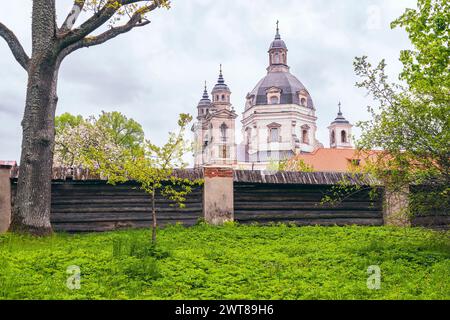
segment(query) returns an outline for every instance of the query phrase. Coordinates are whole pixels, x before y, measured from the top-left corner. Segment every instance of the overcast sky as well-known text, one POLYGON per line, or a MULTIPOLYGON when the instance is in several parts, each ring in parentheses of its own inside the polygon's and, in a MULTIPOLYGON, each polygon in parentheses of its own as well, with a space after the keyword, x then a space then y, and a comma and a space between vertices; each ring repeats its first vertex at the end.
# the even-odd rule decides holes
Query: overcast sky
MULTIPOLYGON (((344 116, 353 123, 369 118, 365 107, 371 102, 362 89, 355 88, 356 79, 352 63, 355 56, 368 55, 374 63, 386 57, 390 74, 395 81, 400 68, 399 51, 410 46, 406 33, 400 29, 391 30, 389 24, 408 7, 415 7, 415 0, 245 0, 173 0, 171 9, 153 11, 150 25, 129 32, 103 45, 77 51, 63 62, 59 78, 57 114, 68 112, 87 116, 105 111, 120 111, 141 123, 148 139, 163 143, 168 131, 175 129, 178 114, 182 112, 195 114, 198 101, 201 97, 205 79, 210 90, 217 80, 219 64, 223 64, 224 77, 232 92, 231 101, 239 115, 243 112, 246 95, 266 73, 268 47, 274 36, 276 19, 280 21, 280 32, 289 49, 288 60, 292 73, 300 79, 312 96, 317 110, 318 122, 318 139, 328 147, 328 133, 326 128, 336 115, 338 101, 342 102, 344 116)), ((20 124, 23 115, 27 78, 25 72, 14 59, 4 41, 0 38, 0 160, 20 160, 21 129, 20 124)), ((29 53, 31 44, 31 0, 15 0, 1 3, 0 21, 14 31, 29 53)), ((57 0, 59 20, 64 18, 74 0, 57 0)), ((241 142, 240 130, 236 141, 241 142)), ((241 115, 237 121, 240 128, 241 115)))

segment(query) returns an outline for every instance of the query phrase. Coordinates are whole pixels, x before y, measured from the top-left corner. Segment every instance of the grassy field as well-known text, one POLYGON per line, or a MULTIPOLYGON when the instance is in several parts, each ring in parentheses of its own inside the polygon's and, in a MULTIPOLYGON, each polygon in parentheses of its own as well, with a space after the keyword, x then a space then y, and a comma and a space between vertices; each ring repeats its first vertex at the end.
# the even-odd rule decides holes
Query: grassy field
POLYGON ((149 246, 150 230, 139 230, 77 235, 57 234, 52 237, 43 239, 8 234, 0 236, 0 299, 450 299, 450 248, 449 233, 437 232, 417 228, 347 227, 234 226, 215 227, 201 225, 190 228, 173 226, 160 230, 158 234, 159 243, 156 249, 149 246), (367 288, 368 268, 371 264, 379 266, 381 271, 381 289, 371 290, 367 288), (67 287, 67 268, 73 265, 80 267, 81 288, 72 290, 67 287))

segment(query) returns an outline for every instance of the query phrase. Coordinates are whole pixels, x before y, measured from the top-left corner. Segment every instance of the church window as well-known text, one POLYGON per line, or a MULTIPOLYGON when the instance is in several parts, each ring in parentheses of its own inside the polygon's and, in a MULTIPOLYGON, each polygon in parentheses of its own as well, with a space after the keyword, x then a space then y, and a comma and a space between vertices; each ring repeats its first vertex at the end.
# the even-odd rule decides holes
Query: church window
POLYGON ((275 53, 275 60, 274 58, 275 64, 279 64, 280 62, 279 54, 277 53, 275 53))
POLYGON ((222 97, 222 101, 225 101, 225 95, 223 93, 222 97))
POLYGON ((271 128, 270 131, 270 142, 279 142, 279 128, 271 128))
POLYGON ((301 98, 301 105, 303 106, 307 106, 307 100, 305 98, 301 98))
POLYGON ((219 95, 216 95, 216 101, 219 101, 219 95))
POLYGON ((335 142, 335 134, 334 129, 331 133, 331 144, 334 144, 335 142))
POLYGON ((279 102, 279 100, 277 96, 271 96, 270 99, 270 104, 278 104, 279 102))
POLYGON ((225 123, 223 123, 220 128, 221 136, 221 138, 222 142, 226 142, 227 138, 227 127, 225 123))
POLYGON ((302 143, 305 144, 309 144, 309 140, 308 131, 307 129, 303 129, 302 132, 302 143))
POLYGON ((220 152, 221 154, 221 158, 227 158, 227 156, 228 150, 226 145, 222 145, 220 151, 222 152, 220 152))
POLYGON ((347 141, 347 136, 346 131, 342 130, 341 133, 341 141, 342 143, 346 143, 347 141))

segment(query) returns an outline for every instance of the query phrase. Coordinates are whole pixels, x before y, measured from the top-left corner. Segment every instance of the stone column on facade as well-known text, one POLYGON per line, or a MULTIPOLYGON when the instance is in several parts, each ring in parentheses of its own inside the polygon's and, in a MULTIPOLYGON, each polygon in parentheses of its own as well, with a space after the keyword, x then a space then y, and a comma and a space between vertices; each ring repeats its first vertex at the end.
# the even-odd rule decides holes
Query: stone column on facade
POLYGON ((226 222, 233 221, 234 219, 234 205, 233 182, 233 169, 230 167, 204 167, 204 180, 203 203, 203 208, 204 218, 207 223, 215 225, 220 225, 226 222))

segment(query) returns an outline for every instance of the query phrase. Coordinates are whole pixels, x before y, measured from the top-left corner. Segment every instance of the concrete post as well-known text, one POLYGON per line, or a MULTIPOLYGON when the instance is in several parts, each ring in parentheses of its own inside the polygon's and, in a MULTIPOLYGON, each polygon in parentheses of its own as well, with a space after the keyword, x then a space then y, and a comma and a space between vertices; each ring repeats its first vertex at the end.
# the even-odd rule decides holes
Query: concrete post
POLYGON ((203 210, 205 221, 210 224, 216 225, 220 225, 225 222, 234 220, 234 206, 233 183, 233 169, 229 167, 204 167, 204 180, 203 203, 203 210))
POLYGON ((11 182, 10 177, 11 165, 0 165, 0 233, 3 233, 7 231, 9 227, 11 218, 11 182))
POLYGON ((407 227, 411 225, 408 208, 409 204, 409 189, 407 186, 405 189, 392 191, 385 188, 384 195, 384 202, 383 215, 384 225, 397 226, 407 227))

